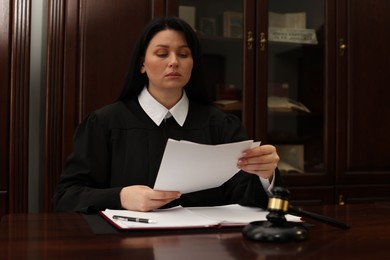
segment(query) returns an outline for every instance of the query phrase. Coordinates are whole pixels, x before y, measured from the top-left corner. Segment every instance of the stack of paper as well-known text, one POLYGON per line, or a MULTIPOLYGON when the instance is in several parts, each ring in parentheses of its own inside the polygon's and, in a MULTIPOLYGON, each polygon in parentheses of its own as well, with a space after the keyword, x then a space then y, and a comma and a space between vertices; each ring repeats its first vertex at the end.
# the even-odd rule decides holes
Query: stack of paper
MULTIPOLYGON (((99 213, 104 217, 113 225, 119 229, 165 229, 188 228, 201 228, 212 227, 235 226, 243 226, 253 221, 266 220, 266 216, 269 212, 259 208, 251 207, 246 207, 235 204, 230 205, 213 207, 195 207, 185 208, 180 206, 169 209, 161 209, 150 212, 143 212, 124 210, 112 210, 108 209, 99 213), (114 219, 114 215, 126 217, 140 218, 152 220, 154 223, 144 223, 114 219)), ((291 215, 286 215, 286 220, 299 222, 301 218, 291 215)))

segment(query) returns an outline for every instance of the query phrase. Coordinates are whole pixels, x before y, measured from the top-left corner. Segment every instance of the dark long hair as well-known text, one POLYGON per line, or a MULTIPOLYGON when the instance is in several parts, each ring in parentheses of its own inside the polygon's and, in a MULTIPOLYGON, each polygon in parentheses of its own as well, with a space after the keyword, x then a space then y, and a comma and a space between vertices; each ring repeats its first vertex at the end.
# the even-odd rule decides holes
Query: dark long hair
POLYGON ((130 62, 128 71, 121 94, 118 99, 124 101, 136 97, 148 83, 148 79, 146 73, 141 73, 140 69, 148 46, 152 38, 159 32, 163 30, 170 29, 183 33, 185 37, 187 44, 191 50, 193 61, 193 68, 189 82, 184 87, 184 88, 189 99, 201 104, 211 104, 205 85, 201 83, 202 78, 201 67, 201 50, 198 38, 195 32, 190 25, 181 19, 176 17, 162 17, 151 21, 144 29, 135 44, 130 62))

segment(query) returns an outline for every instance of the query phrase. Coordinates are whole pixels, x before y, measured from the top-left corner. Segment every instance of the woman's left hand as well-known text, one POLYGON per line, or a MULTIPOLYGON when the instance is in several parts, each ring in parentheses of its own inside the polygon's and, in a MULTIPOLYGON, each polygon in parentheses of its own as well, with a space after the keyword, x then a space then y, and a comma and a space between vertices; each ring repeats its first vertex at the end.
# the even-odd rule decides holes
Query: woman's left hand
POLYGON ((248 149, 244 151, 242 157, 238 160, 237 165, 238 168, 246 172, 258 175, 260 177, 268 179, 272 179, 275 170, 277 166, 279 159, 280 159, 278 155, 275 147, 271 145, 263 145, 248 149))

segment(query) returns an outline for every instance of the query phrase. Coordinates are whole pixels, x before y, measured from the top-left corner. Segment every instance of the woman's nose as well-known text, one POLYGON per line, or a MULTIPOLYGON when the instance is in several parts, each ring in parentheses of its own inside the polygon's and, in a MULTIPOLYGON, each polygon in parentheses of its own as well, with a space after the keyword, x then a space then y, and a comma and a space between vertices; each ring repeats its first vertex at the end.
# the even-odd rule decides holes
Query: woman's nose
POLYGON ((169 64, 170 67, 175 66, 177 66, 178 62, 177 56, 174 54, 173 53, 170 57, 169 64))

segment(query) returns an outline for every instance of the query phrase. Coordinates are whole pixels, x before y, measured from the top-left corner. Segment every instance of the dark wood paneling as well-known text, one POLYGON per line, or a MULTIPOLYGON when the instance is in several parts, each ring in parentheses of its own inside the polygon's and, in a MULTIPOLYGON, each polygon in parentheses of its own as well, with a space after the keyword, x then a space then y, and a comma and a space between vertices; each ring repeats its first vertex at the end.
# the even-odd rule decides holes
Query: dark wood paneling
POLYGON ((27 212, 28 206, 28 122, 29 71, 30 25, 30 1, 1 1, 0 6, 0 75, 0 187, 0 215, 10 212, 27 212))
POLYGON ((169 16, 178 16, 178 10, 179 4, 179 0, 166 0, 166 14, 169 16))
POLYGON ((64 110, 64 99, 70 98, 74 101, 70 104, 77 104, 73 88, 64 90, 64 84, 76 84, 75 76, 77 69, 75 58, 76 59, 77 52, 73 51, 77 45, 77 31, 78 17, 77 12, 71 12, 73 6, 77 11, 79 1, 72 1, 66 6, 65 1, 57 0, 48 1, 48 26, 47 39, 46 78, 45 97, 44 154, 43 162, 45 183, 44 184, 44 209, 50 208, 50 200, 52 193, 57 181, 56 175, 61 171, 63 158, 63 139, 70 136, 63 133, 67 130, 63 125, 67 126, 69 123, 63 123, 66 115, 68 120, 75 123, 75 108, 71 111, 64 110), (67 58, 74 62, 69 71, 64 64, 64 52, 67 58), (72 28, 75 32, 69 35, 65 34, 66 28, 72 28), (69 27, 65 27, 65 18, 66 20, 69 27), (67 38, 73 36, 72 41, 67 38))
POLYGON ((390 173, 389 157, 390 151, 390 137, 389 133, 390 125, 388 118, 390 115, 390 100, 389 96, 390 70, 390 53, 388 49, 390 42, 389 31, 390 33, 390 1, 384 0, 377 1, 363 0, 358 1, 349 1, 349 13, 348 17, 349 31, 349 59, 348 68, 349 68, 347 89, 349 98, 348 107, 348 138, 347 146, 349 149, 347 160, 347 168, 355 171, 386 171, 390 173), (361 17, 369 17, 372 19, 361 19, 361 17))
POLYGON ((243 31, 244 31, 242 47, 243 55, 243 83, 243 102, 242 120, 249 136, 255 140, 266 140, 259 136, 258 133, 257 124, 261 118, 257 118, 253 110, 256 101, 255 97, 261 94, 255 92, 259 90, 253 87, 258 83, 255 78, 256 73, 255 68, 256 64, 255 63, 256 58, 260 58, 256 42, 256 25, 260 23, 255 19, 256 15, 256 3, 253 1, 243 1, 243 17, 246 17, 243 21, 243 31), (248 46, 248 41, 251 36, 254 40, 252 46, 248 46))
POLYGON ((263 0, 261 1, 257 1, 255 15, 256 20, 255 21, 256 31, 254 31, 254 40, 255 60, 253 60, 249 57, 245 57, 248 61, 255 62, 255 73, 252 75, 248 75, 254 79, 254 83, 251 84, 255 89, 255 93, 252 93, 254 98, 253 102, 255 107, 252 118, 253 122, 254 132, 254 138, 257 140, 261 140, 263 144, 267 142, 267 117, 268 119, 267 110, 268 110, 267 103, 267 87, 263 87, 268 85, 268 41, 262 49, 260 46, 260 38, 264 37, 268 39, 268 0, 263 0))
MULTIPOLYGON (((13 32, 9 34, 4 33, 6 46, 10 46, 9 51, 10 56, 6 55, 6 62, 8 62, 9 69, 5 69, 6 75, 5 84, 0 87, 8 90, 2 90, 6 96, 2 97, 5 99, 4 105, 5 111, 5 127, 9 132, 2 134, 2 138, 9 137, 5 142, 8 147, 5 157, 6 161, 3 167, 8 167, 7 175, 8 173, 8 206, 9 212, 28 212, 28 130, 29 124, 28 120, 29 110, 29 83, 30 61, 30 0, 16 0, 9 2, 8 7, 5 3, 5 10, 9 10, 9 20, 12 24, 8 28, 13 32)), ((6 26, 9 25, 6 21, 6 26)))
POLYGON ((338 93, 339 98, 338 105, 338 127, 340 139, 338 145, 340 153, 337 157, 338 173, 338 184, 373 184, 377 183, 390 184, 390 166, 388 157, 390 153, 390 137, 389 133, 390 125, 388 118, 390 114, 389 89, 390 75, 389 71, 390 65, 390 53, 387 48, 390 44, 390 38, 388 33, 390 29, 390 17, 388 13, 390 9, 390 2, 386 0, 371 1, 366 0, 346 1, 344 5, 345 11, 338 16, 339 26, 345 23, 348 26, 339 28, 339 38, 343 38, 347 44, 346 55, 339 57, 340 63, 338 93))
MULTIPOLYGON (((6 193, 8 190, 9 158, 9 134, 10 112, 10 62, 11 53, 10 52, 10 43, 11 45, 10 30, 11 17, 10 8, 10 1, 2 1, 0 4, 0 42, 1 40, 0 49, 0 125, 3 127, 0 127, 0 192, 6 193)), ((5 207, 8 203, 3 197, 1 200, 5 207)))
POLYGON ((143 27, 154 17, 165 15, 166 9, 164 0, 149 0, 145 1, 129 0, 81 0, 77 1, 49 0, 47 65, 45 111, 45 140, 44 177, 45 181, 44 208, 48 212, 52 209, 51 200, 65 161, 71 150, 74 130, 79 123, 88 113, 112 102, 117 98, 122 87, 131 53, 135 41, 143 27))
POLYGON ((147 1, 119 1, 113 6, 112 0, 98 1, 89 1, 85 1, 80 10, 80 32, 81 36, 79 49, 80 53, 80 78, 79 82, 80 108, 79 115, 82 117, 86 114, 102 106, 111 102, 117 98, 122 87, 126 72, 133 44, 144 26, 150 19, 150 7, 147 1))
POLYGON ((312 188, 304 187, 288 187, 291 195, 290 198, 290 203, 295 206, 323 205, 330 204, 334 203, 334 186, 324 186, 322 187, 310 187, 312 188))

